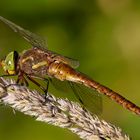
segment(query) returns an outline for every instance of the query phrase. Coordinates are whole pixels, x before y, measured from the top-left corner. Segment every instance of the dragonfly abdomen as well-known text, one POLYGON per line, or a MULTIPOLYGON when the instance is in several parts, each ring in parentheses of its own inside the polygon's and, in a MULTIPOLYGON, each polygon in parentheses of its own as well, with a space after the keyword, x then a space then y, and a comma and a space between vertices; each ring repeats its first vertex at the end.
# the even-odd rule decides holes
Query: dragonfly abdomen
POLYGON ((125 108, 131 111, 136 113, 136 114, 140 115, 140 108, 128 100, 124 98, 124 97, 120 95, 116 92, 106 87, 91 79, 87 76, 77 71, 69 66, 69 65, 59 62, 55 61, 57 62, 53 62, 49 67, 48 72, 49 75, 58 79, 62 81, 66 80, 71 81, 73 82, 82 84, 86 86, 95 90, 101 94, 105 95, 116 102, 121 105, 125 108))
POLYGON ((56 61, 55 61, 49 65, 48 72, 47 72, 49 76, 54 77, 62 81, 66 80, 74 82, 75 81, 79 82, 77 81, 79 81, 77 75, 77 71, 73 69, 73 68, 68 65, 67 64, 56 61))
POLYGON ((92 88, 94 90, 98 91, 100 93, 105 95, 116 102, 121 105, 125 108, 131 111, 136 113, 136 114, 140 115, 140 108, 125 98, 116 92, 112 90, 105 86, 104 86, 97 82, 83 75, 81 77, 80 75, 82 83, 86 86, 92 88))

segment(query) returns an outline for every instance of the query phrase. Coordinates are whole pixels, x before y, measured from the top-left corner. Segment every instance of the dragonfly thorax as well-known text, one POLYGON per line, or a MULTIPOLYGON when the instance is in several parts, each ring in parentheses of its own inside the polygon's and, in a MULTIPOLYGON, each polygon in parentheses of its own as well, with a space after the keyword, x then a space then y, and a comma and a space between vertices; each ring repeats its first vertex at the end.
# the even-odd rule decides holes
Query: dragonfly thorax
POLYGON ((30 75, 33 74, 31 75, 42 76, 40 77, 47 75, 47 71, 50 61, 49 63, 48 57, 49 57, 47 53, 45 53, 39 49, 35 48, 31 48, 33 49, 30 49, 26 51, 20 56, 19 63, 19 67, 21 71, 25 73, 30 75))

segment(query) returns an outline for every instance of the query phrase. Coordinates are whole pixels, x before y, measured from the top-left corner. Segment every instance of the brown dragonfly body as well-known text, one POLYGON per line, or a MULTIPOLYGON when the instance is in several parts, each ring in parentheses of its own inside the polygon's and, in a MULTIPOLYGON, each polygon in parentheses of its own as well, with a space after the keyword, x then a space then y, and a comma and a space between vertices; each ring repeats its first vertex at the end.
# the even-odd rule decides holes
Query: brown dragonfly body
MULTIPOLYGON (((8 74, 13 73, 17 75, 23 79, 25 79, 24 76, 27 76, 30 80, 35 81, 31 78, 34 76, 39 77, 43 79, 46 75, 51 78, 55 78, 61 81, 69 81, 71 82, 80 84, 90 88, 97 92, 107 96, 125 108, 137 114, 138 115, 140 115, 140 108, 117 93, 108 88, 89 78, 89 77, 75 69, 78 65, 78 64, 66 57, 57 54, 44 48, 44 44, 41 42, 39 37, 29 31, 26 30, 17 25, 2 17, 0 17, 0 20, 7 24, 10 27, 16 32, 17 32, 29 42, 29 43, 34 47, 30 49, 21 54, 16 61, 16 68, 14 72, 9 71, 8 74)), ((6 61, 4 64, 5 65, 6 61)))

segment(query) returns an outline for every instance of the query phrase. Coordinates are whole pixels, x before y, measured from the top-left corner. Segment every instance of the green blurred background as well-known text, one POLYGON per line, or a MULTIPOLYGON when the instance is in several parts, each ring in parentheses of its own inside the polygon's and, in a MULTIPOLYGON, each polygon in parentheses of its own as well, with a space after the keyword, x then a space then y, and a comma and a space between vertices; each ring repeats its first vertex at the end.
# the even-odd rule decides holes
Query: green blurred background
MULTIPOLYGON (((0 2, 0 15, 14 22, 31 31, 40 35, 46 39, 50 50, 79 60, 81 65, 78 69, 103 84, 119 92, 124 96, 140 106, 140 31, 140 1, 136 0, 57 0, 41 0, 37 1, 33 0, 26 0, 22 1, 16 0, 5 0, 0 2)), ((12 109, 5 106, 0 106, 0 139, 11 140, 39 140, 37 139, 46 140, 52 140, 57 139, 66 140, 78 140, 78 137, 67 130, 56 127, 36 121, 32 118, 24 115, 18 112, 14 114, 12 109)), ((124 109, 117 104, 104 97, 103 98, 103 112, 101 118, 115 125, 120 127, 135 140, 140 140, 140 118, 134 114, 124 109)), ((10 30, 7 26, 0 22, 0 58, 2 58, 9 52, 15 50, 20 52, 31 47, 30 45, 16 34, 10 30)), ((54 89, 51 89, 52 93, 56 93, 54 89)))

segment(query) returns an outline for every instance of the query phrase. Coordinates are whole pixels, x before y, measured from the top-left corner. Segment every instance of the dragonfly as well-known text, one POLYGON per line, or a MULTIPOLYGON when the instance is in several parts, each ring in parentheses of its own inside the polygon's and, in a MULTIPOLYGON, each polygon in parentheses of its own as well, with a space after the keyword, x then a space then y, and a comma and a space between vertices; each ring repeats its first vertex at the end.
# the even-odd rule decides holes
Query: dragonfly
POLYGON ((116 92, 94 80, 76 69, 79 65, 79 61, 56 53, 49 50, 46 46, 46 42, 39 36, 21 27, 1 16, 0 17, 0 21, 1 21, 11 28, 13 31, 17 33, 22 37, 30 44, 31 44, 32 48, 29 49, 24 51, 20 54, 16 51, 13 51, 8 54, 5 58, 6 59, 1 60, 1 65, 7 76, 18 76, 17 81, 17 83, 19 83, 22 85, 27 85, 28 87, 28 80, 32 81, 34 83, 38 86, 44 91, 46 96, 45 97, 47 96, 48 92, 49 83, 51 82, 56 88, 60 86, 62 82, 67 82, 69 86, 72 90, 83 106, 88 109, 92 112, 98 114, 102 112, 102 100, 101 95, 105 95, 126 109, 138 115, 140 115, 140 107, 139 107, 116 92), (46 87, 43 87, 38 81, 37 83, 37 79, 40 79, 46 82, 46 87))

